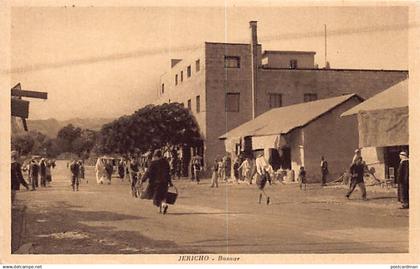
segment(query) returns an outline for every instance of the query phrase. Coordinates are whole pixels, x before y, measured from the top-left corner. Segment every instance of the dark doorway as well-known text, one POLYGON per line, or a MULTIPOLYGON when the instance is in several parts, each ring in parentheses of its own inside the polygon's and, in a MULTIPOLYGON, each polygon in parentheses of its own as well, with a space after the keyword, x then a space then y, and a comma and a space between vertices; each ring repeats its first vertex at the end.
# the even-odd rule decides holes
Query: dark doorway
POLYGON ((291 169, 291 151, 290 147, 282 147, 278 152, 279 154, 281 166, 282 169, 291 169))
POLYGON ((277 170, 281 168, 282 164, 282 161, 278 150, 276 149, 270 149, 270 155, 269 164, 272 166, 273 170, 277 170))
POLYGON ((397 181, 397 171, 400 161, 399 154, 401 151, 405 151, 409 154, 409 149, 408 145, 402 145, 404 146, 399 146, 385 147, 384 150, 385 173, 385 178, 393 178, 396 185, 397 181))
POLYGON ((181 173, 183 177, 188 177, 189 173, 189 165, 191 158, 191 152, 190 147, 184 146, 182 148, 182 152, 181 169, 181 173))

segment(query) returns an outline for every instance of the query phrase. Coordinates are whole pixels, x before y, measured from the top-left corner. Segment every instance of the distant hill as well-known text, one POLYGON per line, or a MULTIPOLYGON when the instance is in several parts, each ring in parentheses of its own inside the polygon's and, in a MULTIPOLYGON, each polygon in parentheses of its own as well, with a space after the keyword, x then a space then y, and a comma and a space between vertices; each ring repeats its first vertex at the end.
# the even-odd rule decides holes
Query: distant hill
POLYGON ((63 121, 59 121, 53 118, 43 120, 28 120, 27 122, 29 131, 30 130, 38 131, 52 138, 55 137, 60 129, 69 124, 73 124, 74 126, 79 127, 83 129, 100 130, 103 124, 109 123, 114 119, 98 118, 85 118, 87 119, 76 118, 68 120, 63 121))

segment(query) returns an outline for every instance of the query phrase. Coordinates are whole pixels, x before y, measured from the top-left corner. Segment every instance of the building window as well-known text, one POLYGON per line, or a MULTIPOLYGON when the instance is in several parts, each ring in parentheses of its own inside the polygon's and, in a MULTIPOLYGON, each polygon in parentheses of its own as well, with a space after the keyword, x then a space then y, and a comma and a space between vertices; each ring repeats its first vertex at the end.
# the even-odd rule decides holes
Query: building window
POLYGON ((190 98, 187 102, 188 109, 191 110, 191 100, 190 98))
POLYGON ((224 64, 225 68, 240 68, 240 57, 236 56, 225 56, 224 60, 224 64))
POLYGON ((164 94, 165 87, 163 86, 165 86, 164 83, 162 83, 161 88, 161 93, 164 94))
POLYGON ((200 96, 196 96, 196 112, 199 113, 200 111, 200 96))
POLYGON ((178 74, 176 74, 175 77, 175 85, 178 85, 178 74))
POLYGON ((297 69, 298 68, 298 64, 297 60, 293 59, 291 60, 290 61, 290 66, 289 64, 290 69, 297 69))
POLYGON ((191 66, 188 66, 187 69, 187 77, 191 77, 191 66))
POLYGON ((196 72, 199 72, 200 70, 200 60, 198 60, 200 59, 196 60, 195 64, 196 72))
POLYGON ((240 93, 228 93, 226 94, 226 98, 225 111, 228 112, 239 112, 240 104, 240 93))
POLYGON ((183 82, 183 71, 181 71, 180 76, 180 81, 183 82))
POLYGON ((282 95, 277 93, 270 93, 269 96, 269 107, 270 109, 273 108, 281 107, 282 105, 282 95))
POLYGON ((305 93, 304 96, 304 102, 307 102, 316 101, 318 98, 316 93, 305 93))

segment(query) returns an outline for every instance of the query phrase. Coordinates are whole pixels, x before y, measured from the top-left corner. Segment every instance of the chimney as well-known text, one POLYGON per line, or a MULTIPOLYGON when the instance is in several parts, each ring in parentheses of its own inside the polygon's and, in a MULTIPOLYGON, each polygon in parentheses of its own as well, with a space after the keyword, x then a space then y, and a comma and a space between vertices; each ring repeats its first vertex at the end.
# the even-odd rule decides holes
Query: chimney
POLYGON ((258 54, 258 49, 257 28, 257 21, 250 21, 249 23, 251 31, 250 53, 251 59, 251 83, 252 111, 252 118, 253 120, 256 116, 256 101, 257 81, 258 61, 257 52, 258 54))
POLYGON ((258 44, 257 31, 257 21, 250 21, 249 23, 251 30, 251 43, 252 45, 256 45, 258 44))

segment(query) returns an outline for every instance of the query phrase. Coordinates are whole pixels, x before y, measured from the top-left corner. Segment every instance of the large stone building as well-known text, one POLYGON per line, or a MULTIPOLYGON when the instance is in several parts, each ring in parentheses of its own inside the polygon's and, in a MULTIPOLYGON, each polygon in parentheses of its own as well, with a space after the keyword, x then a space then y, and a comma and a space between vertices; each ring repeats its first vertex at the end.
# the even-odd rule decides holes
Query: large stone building
POLYGON ((297 51, 262 51, 262 47, 257 40, 257 23, 253 20, 250 24, 251 40, 249 44, 235 43, 220 43, 206 42, 184 59, 172 59, 170 67, 161 77, 161 86, 156 103, 173 102, 178 102, 189 108, 200 126, 203 138, 203 148, 198 149, 199 154, 203 154, 205 163, 209 164, 217 157, 221 157, 225 152, 224 143, 217 138, 230 130, 250 120, 272 108, 284 106, 347 94, 354 93, 366 99, 407 78, 409 72, 399 70, 321 69, 314 65, 315 52, 297 51))

